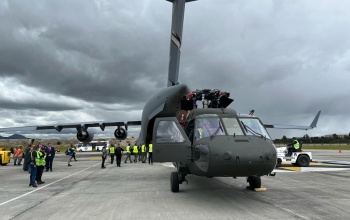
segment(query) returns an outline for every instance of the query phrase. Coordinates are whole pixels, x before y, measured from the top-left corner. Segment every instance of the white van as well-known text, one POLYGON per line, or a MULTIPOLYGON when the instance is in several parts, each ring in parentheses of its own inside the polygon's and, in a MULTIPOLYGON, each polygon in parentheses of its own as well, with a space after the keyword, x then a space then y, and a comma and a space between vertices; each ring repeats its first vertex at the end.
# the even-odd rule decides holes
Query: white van
POLYGON ((110 145, 109 141, 90 141, 92 142, 88 142, 82 143, 84 142, 79 142, 76 146, 77 151, 81 152, 92 151, 101 151, 103 147, 103 146, 107 146, 108 149, 110 145))

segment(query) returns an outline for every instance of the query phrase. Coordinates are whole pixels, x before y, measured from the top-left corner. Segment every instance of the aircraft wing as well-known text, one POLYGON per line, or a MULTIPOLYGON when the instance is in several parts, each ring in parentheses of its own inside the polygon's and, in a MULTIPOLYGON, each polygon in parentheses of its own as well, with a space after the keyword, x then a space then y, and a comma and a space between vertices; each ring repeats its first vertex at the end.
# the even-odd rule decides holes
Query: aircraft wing
POLYGON ((111 122, 107 121, 96 121, 92 122, 87 122, 69 123, 50 125, 29 126, 18 127, 0 128, 0 132, 7 132, 26 131, 30 131, 56 129, 59 133, 62 129, 69 128, 75 128, 79 131, 85 131, 90 127, 99 127, 103 132, 105 128, 105 127, 110 126, 119 126, 117 127, 123 126, 127 129, 128 126, 141 125, 141 121, 116 122, 115 121, 111 122))
POLYGON ((298 129, 305 130, 314 129, 312 128, 316 127, 321 111, 319 111, 315 117, 310 125, 311 126, 305 126, 289 125, 282 125, 278 124, 272 125, 268 124, 264 124, 265 127, 268 128, 285 129, 298 129))

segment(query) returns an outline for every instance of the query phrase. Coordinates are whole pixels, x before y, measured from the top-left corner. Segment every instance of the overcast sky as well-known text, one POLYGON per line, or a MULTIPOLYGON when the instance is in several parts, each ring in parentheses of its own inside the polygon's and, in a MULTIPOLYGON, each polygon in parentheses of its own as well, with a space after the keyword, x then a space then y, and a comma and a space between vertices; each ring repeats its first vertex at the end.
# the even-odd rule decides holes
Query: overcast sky
MULTIPOLYGON (((8 127, 91 121, 97 120, 116 121, 141 120, 142 109, 148 98, 167 84, 172 4, 164 0, 84 0, 38 1, 1 0, 0 5, 0 127, 8 127)), ((241 113, 248 113, 252 108, 265 124, 309 125, 318 111, 322 110, 317 128, 311 131, 285 130, 268 130, 273 138, 309 135, 346 134, 350 133, 350 41, 350 0, 316 0, 258 0, 254 1, 230 0, 200 0, 186 4, 184 29, 182 43, 179 82, 187 84, 192 90, 208 88, 229 91, 235 101, 229 106, 241 113)), ((130 136, 138 136, 138 128, 132 128, 130 136)), ((112 136, 113 128, 98 136, 112 136)), ((56 131, 46 137, 60 137, 56 131)), ((75 137, 73 133, 64 137, 75 137)))

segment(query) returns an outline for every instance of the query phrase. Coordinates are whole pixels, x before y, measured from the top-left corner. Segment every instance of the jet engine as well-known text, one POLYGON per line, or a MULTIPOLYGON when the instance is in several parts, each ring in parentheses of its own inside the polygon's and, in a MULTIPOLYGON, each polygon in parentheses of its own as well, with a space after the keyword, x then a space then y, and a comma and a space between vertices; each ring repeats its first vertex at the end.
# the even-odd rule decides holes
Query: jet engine
POLYGON ((89 142, 93 140, 94 133, 85 131, 81 131, 83 132, 77 132, 77 136, 76 134, 78 140, 81 142, 89 142))
POLYGON ((114 135, 117 140, 125 140, 127 137, 127 131, 123 128, 118 127, 114 132, 114 135))

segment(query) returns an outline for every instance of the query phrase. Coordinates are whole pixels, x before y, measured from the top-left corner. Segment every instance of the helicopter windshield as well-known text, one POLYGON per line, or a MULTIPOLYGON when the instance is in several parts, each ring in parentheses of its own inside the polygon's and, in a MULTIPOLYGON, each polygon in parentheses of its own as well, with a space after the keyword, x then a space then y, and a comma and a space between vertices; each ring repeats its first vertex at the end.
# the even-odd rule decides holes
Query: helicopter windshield
POLYGON ((209 137, 213 135, 226 135, 223 127, 219 117, 202 117, 196 119, 196 127, 195 138, 198 140, 202 138, 209 137))
POLYGON ((242 130, 236 118, 222 118, 224 124, 226 128, 228 135, 244 135, 242 130))
POLYGON ((271 138, 267 132, 265 128, 261 123, 258 118, 240 118, 241 121, 246 130, 247 135, 261 136, 265 137, 269 139, 271 139, 271 138))

